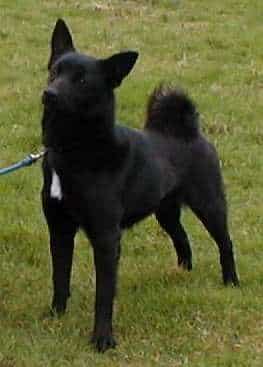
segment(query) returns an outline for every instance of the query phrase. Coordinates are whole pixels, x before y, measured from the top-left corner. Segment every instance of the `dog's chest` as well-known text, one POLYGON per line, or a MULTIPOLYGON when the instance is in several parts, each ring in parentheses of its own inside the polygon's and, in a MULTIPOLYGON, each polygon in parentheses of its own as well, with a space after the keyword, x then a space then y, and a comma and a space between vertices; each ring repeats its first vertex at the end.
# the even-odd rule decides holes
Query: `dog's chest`
POLYGON ((63 195, 60 178, 59 177, 55 170, 53 168, 52 172, 52 176, 50 188, 50 194, 51 198, 56 199, 60 201, 62 200, 63 196, 63 195))
POLYGON ((81 206, 88 203, 90 204, 94 202, 94 200, 100 200, 105 201, 105 195, 109 190, 109 186, 113 187, 114 186, 109 180, 105 180, 105 177, 98 177, 95 180, 89 172, 83 173, 79 175, 73 174, 66 172, 61 172, 61 169, 57 170, 54 168, 52 168, 51 173, 51 177, 49 189, 49 194, 51 198, 56 200, 65 202, 68 206, 72 208, 81 206))

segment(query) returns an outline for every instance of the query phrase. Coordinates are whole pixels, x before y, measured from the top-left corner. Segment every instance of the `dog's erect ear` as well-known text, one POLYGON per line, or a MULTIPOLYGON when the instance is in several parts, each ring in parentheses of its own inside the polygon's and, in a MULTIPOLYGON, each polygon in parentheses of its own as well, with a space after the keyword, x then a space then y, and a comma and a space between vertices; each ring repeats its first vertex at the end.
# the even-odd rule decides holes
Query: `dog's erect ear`
POLYGON ((52 36, 51 43, 51 53, 48 65, 48 69, 50 69, 53 63, 62 55, 67 52, 73 51, 75 50, 70 32, 66 24, 62 19, 58 19, 55 26, 52 36))
POLYGON ((122 52, 114 55, 109 58, 102 61, 102 65, 107 81, 112 88, 118 87, 122 83, 123 78, 127 76, 133 67, 138 57, 138 53, 133 51, 129 51, 125 52, 122 52))

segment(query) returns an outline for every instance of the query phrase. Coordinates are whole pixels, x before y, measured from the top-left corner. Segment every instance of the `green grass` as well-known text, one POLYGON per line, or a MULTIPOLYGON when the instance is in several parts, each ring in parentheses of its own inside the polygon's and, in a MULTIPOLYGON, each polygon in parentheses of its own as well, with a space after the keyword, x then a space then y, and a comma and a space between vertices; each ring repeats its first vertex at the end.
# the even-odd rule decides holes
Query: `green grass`
POLYGON ((156 84, 162 81, 174 82, 184 87, 196 101, 201 113, 203 129, 215 144, 220 154, 228 194, 231 232, 236 248, 237 261, 241 280, 241 289, 226 289, 222 286, 217 249, 205 231, 189 211, 185 211, 183 219, 193 244, 194 270, 190 273, 180 272, 176 266, 176 257, 169 240, 151 217, 124 235, 120 273, 119 292, 116 304, 115 331, 119 344, 118 348, 99 356, 87 342, 93 321, 94 279, 92 255, 84 235, 78 235, 73 271, 72 296, 67 314, 63 318, 51 320, 45 317, 51 297, 50 264, 47 230, 41 210, 39 195, 42 180, 40 165, 0 178, 0 367, 131 366, 252 367, 263 366, 263 275, 262 220, 263 144, 262 113, 263 97, 262 0, 194 0, 146 1, 28 0, 20 1, 0 0, 0 166, 4 166, 19 159, 29 152, 38 150, 40 143, 41 93, 47 77, 46 68, 49 51, 49 39, 57 16, 64 17, 70 25, 79 48, 94 55, 107 56, 122 49, 137 49, 140 53, 140 58, 133 72, 118 91, 118 119, 130 126, 142 128, 147 98, 156 84))

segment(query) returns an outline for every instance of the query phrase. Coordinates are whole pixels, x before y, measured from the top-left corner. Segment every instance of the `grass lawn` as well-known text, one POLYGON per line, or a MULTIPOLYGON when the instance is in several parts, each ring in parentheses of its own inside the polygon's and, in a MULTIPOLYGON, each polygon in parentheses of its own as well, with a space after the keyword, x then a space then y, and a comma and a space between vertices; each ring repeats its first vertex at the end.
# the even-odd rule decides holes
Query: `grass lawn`
POLYGON ((50 36, 57 17, 62 17, 70 24, 76 43, 81 50, 99 56, 106 56, 123 49, 139 50, 140 57, 133 72, 118 91, 118 118, 124 124, 138 128, 143 127, 146 101, 153 88, 162 81, 173 82, 185 88, 198 104, 202 120, 202 128, 215 144, 220 154, 228 194, 231 232, 236 249, 236 254, 241 283, 241 289, 223 288, 221 278, 217 248, 192 213, 186 209, 183 219, 193 245, 194 269, 190 274, 178 270, 176 264, 176 256, 169 240, 156 223, 154 218, 149 218, 124 235, 118 296, 115 313, 115 334, 119 343, 118 348, 103 355, 97 354, 87 341, 93 325, 94 275, 91 249, 83 235, 78 235, 73 269, 72 294, 67 314, 58 320, 46 317, 52 294, 47 230, 41 210, 39 194, 42 180, 40 165, 0 178, 0 367, 83 367, 154 366, 175 367, 179 366, 202 367, 261 367, 263 363, 263 192, 263 129, 262 125, 263 105, 263 72, 262 23, 263 5, 262 0, 143 0, 137 1, 67 0, 0 0, 0 168, 19 159, 29 152, 38 150, 40 146, 41 91, 46 83, 50 36))

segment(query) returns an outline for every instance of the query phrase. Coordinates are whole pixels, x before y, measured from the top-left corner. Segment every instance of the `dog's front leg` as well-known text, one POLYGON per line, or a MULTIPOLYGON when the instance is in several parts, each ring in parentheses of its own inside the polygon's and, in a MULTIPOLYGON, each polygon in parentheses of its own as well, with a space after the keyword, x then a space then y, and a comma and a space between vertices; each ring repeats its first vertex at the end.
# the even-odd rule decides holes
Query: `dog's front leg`
POLYGON ((120 235, 119 232, 94 239, 92 243, 94 251, 94 259, 96 271, 96 291, 95 314, 95 321, 92 341, 99 352, 104 352, 109 348, 113 348, 117 345, 112 333, 112 322, 113 304, 116 288, 118 263, 120 252, 120 235))
POLYGON ((72 261, 74 245, 74 239, 78 226, 67 214, 59 202, 50 198, 43 189, 42 198, 43 208, 49 229, 50 239, 50 250, 52 258, 53 277, 53 287, 54 291, 52 303, 51 314, 61 314, 65 312, 67 301, 70 294, 70 281, 72 261))
POLYGON ((66 309, 67 300, 70 295, 70 279, 72 262, 74 242, 73 237, 74 239, 75 230, 74 233, 63 233, 50 232, 50 249, 52 257, 53 273, 53 287, 54 291, 52 303, 51 314, 63 314, 66 309))

